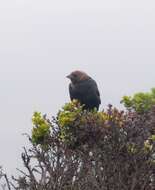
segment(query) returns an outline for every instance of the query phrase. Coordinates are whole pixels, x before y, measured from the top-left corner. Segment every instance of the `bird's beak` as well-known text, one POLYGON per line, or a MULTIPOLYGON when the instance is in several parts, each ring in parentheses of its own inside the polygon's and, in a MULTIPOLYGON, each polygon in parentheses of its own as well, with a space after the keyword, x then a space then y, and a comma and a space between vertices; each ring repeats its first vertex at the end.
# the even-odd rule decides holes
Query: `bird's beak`
POLYGON ((71 75, 68 75, 65 77, 71 79, 71 75))

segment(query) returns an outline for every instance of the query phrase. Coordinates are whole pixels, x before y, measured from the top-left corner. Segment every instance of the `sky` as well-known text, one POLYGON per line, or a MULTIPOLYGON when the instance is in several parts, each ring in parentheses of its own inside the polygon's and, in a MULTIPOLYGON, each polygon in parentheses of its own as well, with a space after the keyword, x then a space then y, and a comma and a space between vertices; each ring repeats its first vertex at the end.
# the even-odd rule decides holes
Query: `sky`
POLYGON ((77 70, 83 70, 96 80, 100 91, 102 103, 100 109, 105 108, 110 103, 117 107, 122 108, 120 104, 121 97, 125 95, 130 95, 142 91, 146 92, 155 86, 155 81, 154 77, 155 67, 155 1, 153 0, 95 0, 56 0, 4 0, 0 2, 0 84, 1 88, 0 95, 0 131, 1 135, 0 142, 0 163, 9 174, 17 174, 16 168, 22 167, 22 162, 20 156, 24 146, 29 147, 27 138, 21 134, 26 133, 31 134, 32 125, 31 118, 34 111, 38 111, 48 114, 49 118, 56 115, 58 111, 66 102, 70 101, 69 97, 68 88, 69 80, 65 77, 72 71, 77 70))

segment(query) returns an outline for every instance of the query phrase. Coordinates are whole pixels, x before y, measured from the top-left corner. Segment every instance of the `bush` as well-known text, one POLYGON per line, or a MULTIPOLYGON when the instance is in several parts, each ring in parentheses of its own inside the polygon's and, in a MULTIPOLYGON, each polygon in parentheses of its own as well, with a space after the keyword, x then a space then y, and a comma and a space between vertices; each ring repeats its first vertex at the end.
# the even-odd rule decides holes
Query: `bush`
POLYGON ((122 99, 121 103, 123 103, 126 108, 130 110, 133 110, 139 113, 144 113, 148 111, 152 108, 153 105, 155 105, 155 88, 153 88, 152 87, 151 92, 147 93, 141 93, 143 92, 137 93, 132 97, 130 96, 124 96, 122 99))
POLYGON ((98 112, 95 110, 89 111, 83 110, 83 107, 77 101, 73 101, 66 104, 58 113, 56 119, 54 116, 50 121, 45 115, 44 117, 41 113, 35 112, 32 118, 33 127, 31 136, 29 138, 31 146, 28 150, 24 148, 24 150, 21 156, 26 170, 27 172, 19 170, 22 174, 18 177, 13 177, 13 181, 8 181, 6 174, 2 174, 1 177, 6 177, 9 190, 13 187, 14 189, 23 190, 108 190, 124 190, 128 189, 137 190, 155 190, 155 107, 151 106, 147 111, 140 114, 134 109, 127 111, 120 111, 111 105, 109 105, 106 111, 98 112))

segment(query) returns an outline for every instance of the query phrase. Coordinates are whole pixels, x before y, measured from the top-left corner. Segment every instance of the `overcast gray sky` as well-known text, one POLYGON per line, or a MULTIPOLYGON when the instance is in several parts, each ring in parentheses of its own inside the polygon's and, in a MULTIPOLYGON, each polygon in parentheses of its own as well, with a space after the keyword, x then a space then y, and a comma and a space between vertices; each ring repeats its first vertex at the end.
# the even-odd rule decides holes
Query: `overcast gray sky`
POLYGON ((1 131, 0 146, 0 164, 10 173, 14 173, 16 167, 20 167, 22 164, 20 157, 22 146, 28 145, 27 139, 20 134, 27 132, 30 133, 31 129, 31 117, 33 112, 37 110, 47 114, 55 115, 64 103, 69 101, 68 88, 69 81, 64 77, 74 70, 78 69, 83 70, 92 76, 97 82, 100 90, 102 102, 101 107, 105 107, 109 102, 119 107, 120 98, 124 95, 130 95, 139 91, 148 91, 155 86, 154 72, 155 72, 155 0, 93 0, 54 0, 0 0, 0 82, 1 86, 0 97, 0 127, 1 131))

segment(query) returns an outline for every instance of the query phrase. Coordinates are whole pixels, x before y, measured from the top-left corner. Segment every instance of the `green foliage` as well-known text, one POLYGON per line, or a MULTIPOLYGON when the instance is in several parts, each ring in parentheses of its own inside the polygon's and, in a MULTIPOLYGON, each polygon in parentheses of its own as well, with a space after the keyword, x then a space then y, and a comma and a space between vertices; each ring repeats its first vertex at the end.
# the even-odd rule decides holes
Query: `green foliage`
POLYGON ((127 149, 129 153, 134 154, 138 153, 137 152, 136 144, 134 143, 128 143, 127 145, 127 149))
POLYGON ((73 136, 72 133, 72 127, 77 120, 80 121, 81 116, 83 111, 82 112, 83 106, 76 100, 70 101, 72 102, 67 103, 63 106, 61 111, 59 111, 58 116, 58 122, 60 129, 60 139, 68 144, 71 144, 73 136))
POLYGON ((150 140, 153 140, 151 141, 155 142, 155 135, 151 135, 150 140))
POLYGON ((118 126, 122 127, 123 123, 123 117, 122 119, 123 114, 116 109, 111 107, 109 109, 109 113, 105 111, 106 112, 99 112, 95 109, 90 111, 83 110, 83 108, 77 100, 74 100, 66 104, 63 107, 61 111, 59 111, 57 119, 58 119, 58 123, 60 131, 60 139, 64 142, 69 145, 72 145, 77 143, 80 144, 82 140, 82 135, 78 137, 76 133, 80 133, 86 129, 86 125, 87 126, 91 127, 92 125, 95 131, 99 127, 97 126, 101 126, 104 128, 109 128, 110 126, 110 122, 115 122, 118 126), (80 137, 81 139, 78 138, 80 137))
POLYGON ((63 107, 61 111, 59 111, 58 116, 58 120, 59 124, 61 127, 65 127, 72 124, 79 116, 81 116, 82 111, 82 107, 78 101, 76 100, 71 101, 70 103, 66 103, 63 107))
MULTIPOLYGON (((111 105, 108 105, 108 108, 101 112, 94 109, 90 111, 84 110, 82 105, 78 101, 74 100, 64 105, 58 113, 56 117, 52 117, 52 120, 48 119, 39 112, 34 112, 32 119, 33 126, 32 133, 32 138, 29 138, 32 146, 29 150, 25 148, 21 156, 25 168, 27 172, 20 170, 23 175, 18 178, 13 178, 15 181, 14 189, 23 190, 33 189, 37 190, 42 189, 50 190, 54 188, 56 190, 79 190, 83 189, 88 190, 102 189, 119 190, 130 189, 135 190, 140 189, 151 190, 155 189, 155 122, 155 108, 154 104, 155 92, 155 88, 149 93, 139 93, 131 97, 126 96, 122 101, 127 108, 134 111, 122 111, 115 108, 111 105), (149 111, 145 114, 138 114, 147 111, 149 111)), ((0 178, 4 177, 11 185, 8 189, 14 184, 7 180, 6 176, 1 172, 0 178)))
POLYGON ((34 126, 32 130, 32 142, 35 144, 42 144, 44 142, 45 138, 47 138, 50 134, 50 126, 48 122, 46 120, 41 114, 40 112, 36 112, 33 114, 32 121, 32 122, 34 126))
POLYGON ((145 152, 150 151, 153 149, 153 146, 151 141, 150 140, 146 140, 144 143, 144 150, 145 152))
POLYGON ((155 88, 153 88, 152 90, 151 88, 151 92, 145 93, 139 92, 141 93, 137 93, 131 97, 132 96, 124 96, 121 102, 122 103, 123 103, 126 108, 130 110, 133 110, 139 113, 144 113, 150 110, 151 109, 154 104, 155 106, 155 88))
MULTIPOLYGON (((155 136, 153 133, 144 143, 144 150, 147 151, 151 151, 153 149, 153 145, 155 142, 155 136)), ((155 162, 155 157, 154 160, 155 162)))

